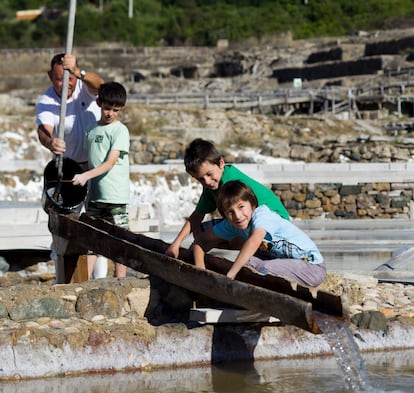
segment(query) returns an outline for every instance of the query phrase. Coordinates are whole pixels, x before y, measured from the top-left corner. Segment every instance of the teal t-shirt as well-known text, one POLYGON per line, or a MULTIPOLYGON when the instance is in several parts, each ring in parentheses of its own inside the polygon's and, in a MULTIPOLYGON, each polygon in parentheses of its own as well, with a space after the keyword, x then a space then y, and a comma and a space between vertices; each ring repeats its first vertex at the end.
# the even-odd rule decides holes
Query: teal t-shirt
POLYGON ((116 163, 111 170, 104 174, 91 179, 89 186, 90 201, 95 202, 102 202, 116 204, 129 204, 129 198, 130 183, 129 174, 129 148, 130 144, 128 128, 122 123, 118 121, 117 122, 105 125, 97 125, 86 133, 86 139, 89 155, 89 168, 91 169, 96 167, 103 163, 112 149, 120 151, 120 155, 116 163))
MULTIPOLYGON (((232 165, 228 164, 224 166, 224 170, 220 183, 220 185, 233 180, 239 180, 248 185, 254 192, 258 200, 258 205, 267 205, 272 210, 279 214, 282 217, 289 220, 289 214, 288 212, 279 199, 271 190, 262 184, 251 178, 232 165)), ((216 203, 218 190, 213 190, 205 188, 204 187, 198 203, 196 207, 196 211, 202 214, 212 213, 217 208, 216 203)))

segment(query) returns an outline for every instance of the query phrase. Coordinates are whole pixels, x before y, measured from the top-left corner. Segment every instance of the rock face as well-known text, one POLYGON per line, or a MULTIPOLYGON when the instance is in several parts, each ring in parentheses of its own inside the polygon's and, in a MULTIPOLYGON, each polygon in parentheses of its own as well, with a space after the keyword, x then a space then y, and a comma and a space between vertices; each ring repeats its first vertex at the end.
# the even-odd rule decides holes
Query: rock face
MULTIPOLYGON (((101 279, 77 284, 51 285, 53 280, 45 281, 40 285, 35 281, 41 279, 33 265, 25 280, 31 279, 33 284, 21 284, 24 273, 18 275, 9 272, 0 277, 3 286, 0 289, 0 359, 2 363, 0 379, 16 379, 85 373, 97 371, 141 370, 201 364, 233 359, 260 359, 327 355, 331 353, 326 337, 312 334, 298 328, 272 323, 264 325, 255 323, 237 324, 199 325, 184 319, 177 321, 177 310, 189 307, 185 293, 159 282, 151 280, 151 289, 147 278, 101 279), (152 319, 147 317, 151 312, 158 317, 152 319)), ((343 275, 330 273, 320 288, 324 291, 348 298, 351 321, 349 327, 361 352, 398 349, 410 347, 414 341, 414 293, 411 286, 400 284, 380 284, 375 277, 348 273, 343 275)))
MULTIPOLYGON (((303 40, 293 40, 290 35, 265 39, 260 43, 252 41, 243 46, 230 45, 213 47, 148 47, 144 48, 107 44, 92 48, 75 48, 82 67, 96 70, 108 80, 115 79, 130 86, 131 92, 148 93, 204 92, 213 91, 222 92, 271 90, 282 86, 272 77, 272 73, 295 67, 306 69, 307 66, 326 65, 326 73, 320 72, 317 78, 312 78, 306 81, 310 87, 320 87, 327 84, 346 85, 372 80, 372 76, 378 69, 378 65, 375 61, 372 66, 357 67, 357 63, 379 59, 381 64, 379 69, 385 71, 396 70, 411 66, 409 54, 414 50, 414 29, 396 29, 343 37, 303 40), (347 68, 341 64, 352 64, 356 65, 346 74, 329 76, 329 72, 347 68)), ((21 51, 3 50, 2 64, 0 68, 0 92, 26 88, 42 90, 49 83, 46 73, 51 57, 51 49, 21 51)), ((292 78, 286 82, 292 83, 292 78)))
MULTIPOLYGON (((396 81, 392 75, 409 69, 412 64, 394 48, 404 49, 405 54, 413 49, 413 29, 380 32, 336 39, 294 41, 289 36, 265 43, 261 46, 202 48, 141 48, 108 46, 96 48, 77 48, 78 59, 83 68, 97 70, 106 80, 115 79, 125 84, 131 99, 134 95, 195 93, 228 95, 234 93, 244 94, 269 92, 291 88, 293 79, 301 76, 303 89, 316 89, 335 86, 339 88, 375 86, 379 89, 387 83, 396 81)), ((123 118, 130 130, 132 137, 131 154, 132 164, 160 163, 168 159, 181 159, 186 145, 194 137, 212 138, 229 157, 236 149, 239 153, 234 158, 234 162, 250 162, 250 158, 242 151, 252 148, 266 156, 311 162, 392 162, 410 160, 413 150, 411 122, 394 116, 395 111, 410 116, 414 113, 412 103, 404 101, 399 104, 377 106, 368 102, 354 113, 354 118, 348 119, 339 118, 327 113, 316 116, 287 117, 275 116, 275 111, 270 107, 260 113, 253 113, 250 107, 245 110, 191 109, 184 104, 178 106, 161 104, 152 106, 129 104, 123 118)), ((36 98, 50 84, 46 72, 51 57, 50 49, 26 52, 22 51, 5 51, 0 69, 0 103, 11 112, 1 114, 5 129, 26 134, 34 130, 33 105, 36 98)), ((410 83, 401 80, 392 94, 403 99, 409 93, 410 83)), ((37 155, 36 150, 29 146, 19 154, 20 158, 29 159, 37 155)), ((300 105, 292 105, 287 113, 297 110, 300 105)), ((10 149, 16 149, 16 141, 10 141, 10 149)))

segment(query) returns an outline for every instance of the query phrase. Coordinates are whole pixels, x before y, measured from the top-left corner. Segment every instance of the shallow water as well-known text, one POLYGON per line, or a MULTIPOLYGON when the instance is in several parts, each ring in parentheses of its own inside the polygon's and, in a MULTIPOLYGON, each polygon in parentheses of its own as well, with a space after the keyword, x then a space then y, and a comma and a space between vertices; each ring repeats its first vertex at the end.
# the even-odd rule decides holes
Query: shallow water
MULTIPOLYGON (((192 392, 203 393, 260 393, 264 392, 281 393, 336 393, 349 392, 345 385, 334 357, 321 357, 309 359, 290 359, 248 362, 228 362, 210 366, 147 372, 116 373, 110 374, 95 374, 76 377, 55 378, 17 382, 4 382, 0 384, 0 393, 84 393, 88 392, 111 393, 188 393, 192 392)), ((399 351, 363 354, 365 386, 363 392, 374 393, 404 393, 413 392, 414 380, 414 350, 399 351)))

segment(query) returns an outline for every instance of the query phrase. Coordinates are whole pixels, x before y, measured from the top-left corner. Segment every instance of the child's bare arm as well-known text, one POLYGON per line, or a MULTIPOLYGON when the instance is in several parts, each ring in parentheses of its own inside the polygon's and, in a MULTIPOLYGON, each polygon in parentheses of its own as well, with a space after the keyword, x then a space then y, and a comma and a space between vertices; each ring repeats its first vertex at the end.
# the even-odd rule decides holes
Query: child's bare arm
POLYGON ((194 211, 186 221, 174 240, 164 253, 175 258, 179 257, 179 249, 182 243, 190 234, 194 229, 200 227, 202 221, 205 216, 195 211, 194 211))
POLYGON ((193 234, 194 238, 197 238, 198 234, 202 232, 201 228, 201 224, 205 216, 204 214, 200 213, 195 210, 190 216, 188 219, 190 226, 191 231, 193 234))
POLYGON ((221 239, 217 237, 211 229, 201 233, 195 240, 193 249, 193 253, 196 266, 205 269, 205 263, 204 258, 206 253, 211 249, 210 245, 221 240, 221 239))
POLYGON ((243 245, 231 268, 227 274, 227 278, 234 279, 243 266, 246 265, 250 258, 252 257, 259 247, 264 238, 266 231, 260 228, 256 228, 248 239, 243 245))
POLYGON ((100 175, 108 172, 112 169, 120 155, 120 150, 111 150, 105 162, 104 162, 95 168, 74 176, 72 180, 74 185, 84 186, 88 180, 89 180, 100 175))
POLYGON ((201 269, 206 269, 205 265, 205 261, 204 256, 205 258, 205 253, 203 249, 200 245, 196 244, 194 244, 193 251, 194 258, 196 267, 203 268, 201 269))

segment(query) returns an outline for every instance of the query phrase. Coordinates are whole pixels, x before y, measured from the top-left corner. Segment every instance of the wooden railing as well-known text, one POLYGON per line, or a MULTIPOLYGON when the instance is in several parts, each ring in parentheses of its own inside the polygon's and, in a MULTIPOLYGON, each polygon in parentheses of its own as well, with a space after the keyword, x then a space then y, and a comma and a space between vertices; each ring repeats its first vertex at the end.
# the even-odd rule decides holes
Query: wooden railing
POLYGON ((387 102, 397 106, 397 111, 401 116, 401 102, 412 102, 413 93, 409 90, 414 86, 414 69, 407 69, 399 72, 389 72, 385 75, 377 76, 362 85, 348 88, 337 86, 318 89, 310 88, 280 88, 272 91, 232 93, 171 93, 149 94, 130 94, 129 102, 135 104, 159 106, 171 106, 202 109, 219 109, 224 110, 231 109, 240 110, 272 108, 276 113, 290 114, 299 105, 303 105, 309 114, 314 114, 320 112, 330 112, 337 114, 344 112, 357 112, 359 103, 371 102, 381 105, 387 102))

